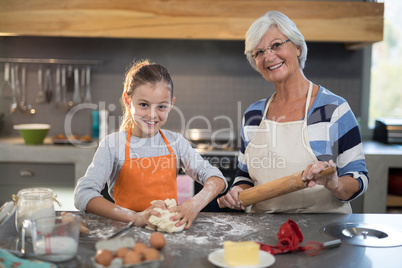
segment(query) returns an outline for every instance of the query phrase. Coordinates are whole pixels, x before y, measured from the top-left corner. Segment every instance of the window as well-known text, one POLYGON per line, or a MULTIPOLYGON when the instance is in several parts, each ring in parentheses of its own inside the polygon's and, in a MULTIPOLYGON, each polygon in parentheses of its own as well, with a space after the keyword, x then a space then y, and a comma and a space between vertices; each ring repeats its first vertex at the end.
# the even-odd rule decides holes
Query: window
POLYGON ((402 0, 384 0, 384 36, 383 41, 376 43, 372 46, 371 63, 371 71, 370 92, 369 109, 368 126, 373 128, 376 117, 397 117, 402 118, 402 32, 402 17, 400 13, 402 9, 402 0))

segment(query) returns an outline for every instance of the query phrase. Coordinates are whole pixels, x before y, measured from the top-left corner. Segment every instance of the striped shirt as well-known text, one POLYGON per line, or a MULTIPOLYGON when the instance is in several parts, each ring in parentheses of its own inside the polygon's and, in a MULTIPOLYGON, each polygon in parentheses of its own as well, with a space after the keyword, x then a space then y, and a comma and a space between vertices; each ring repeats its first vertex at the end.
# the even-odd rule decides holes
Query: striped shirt
MULTIPOLYGON (((349 105, 346 100, 338 96, 321 86, 314 102, 307 115, 307 129, 309 142, 313 152, 319 161, 328 161, 332 159, 337 167, 338 176, 350 176, 358 180, 360 188, 348 201, 355 199, 363 194, 367 189, 369 180, 362 148, 362 141, 357 121, 349 105)), ((245 150, 255 133, 261 122, 268 99, 263 99, 254 103, 245 111, 243 119, 241 134, 241 146, 239 154, 239 162, 236 177, 233 186, 241 184, 246 184, 254 186, 254 182, 250 177, 244 156, 245 150)))

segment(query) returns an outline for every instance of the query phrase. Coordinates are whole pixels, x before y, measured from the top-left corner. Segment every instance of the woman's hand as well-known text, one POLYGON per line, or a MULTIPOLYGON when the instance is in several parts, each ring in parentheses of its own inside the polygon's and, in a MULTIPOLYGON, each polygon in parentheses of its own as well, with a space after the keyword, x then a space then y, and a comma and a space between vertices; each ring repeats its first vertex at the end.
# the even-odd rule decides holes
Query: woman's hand
POLYGON ((326 188, 332 191, 335 191, 338 187, 339 179, 336 172, 328 175, 324 176, 317 174, 319 173, 323 170, 331 166, 336 167, 335 163, 331 160, 328 162, 317 162, 313 164, 308 165, 306 169, 304 170, 302 180, 304 181, 308 181, 308 187, 313 187, 316 185, 322 185, 326 188))
POLYGON ((219 198, 218 201, 219 205, 223 207, 227 207, 233 209, 241 210, 245 210, 245 207, 244 207, 239 199, 239 192, 243 191, 243 188, 242 188, 238 186, 235 186, 229 190, 227 194, 219 198))

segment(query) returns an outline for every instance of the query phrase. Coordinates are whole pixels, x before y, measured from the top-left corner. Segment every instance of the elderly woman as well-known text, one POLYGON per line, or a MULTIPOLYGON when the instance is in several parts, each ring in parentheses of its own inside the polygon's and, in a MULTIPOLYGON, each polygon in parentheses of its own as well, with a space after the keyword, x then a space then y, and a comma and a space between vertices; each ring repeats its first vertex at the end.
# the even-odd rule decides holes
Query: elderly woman
POLYGON ((251 207, 251 212, 262 213, 351 213, 350 201, 363 194, 368 187, 368 179, 360 133, 356 119, 347 102, 327 89, 308 80, 303 74, 307 53, 307 46, 303 36, 292 21, 282 13, 275 11, 270 11, 253 23, 247 33, 245 43, 245 54, 251 66, 267 80, 275 85, 275 93, 266 99, 255 102, 246 111, 244 115, 241 136, 242 140, 237 175, 232 187, 228 193, 219 199, 221 205, 235 209, 245 209, 238 197, 240 191, 304 170, 303 177, 309 187, 292 193, 255 204, 251 207), (336 166, 338 172, 325 176, 320 176, 316 174, 330 166, 336 166))

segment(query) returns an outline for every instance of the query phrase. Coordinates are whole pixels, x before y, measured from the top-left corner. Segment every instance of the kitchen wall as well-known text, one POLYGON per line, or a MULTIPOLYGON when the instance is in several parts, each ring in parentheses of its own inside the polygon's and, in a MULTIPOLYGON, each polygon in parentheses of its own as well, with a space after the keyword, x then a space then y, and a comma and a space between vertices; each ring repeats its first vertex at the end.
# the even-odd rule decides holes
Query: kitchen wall
MULTIPOLYGON (((250 67, 243 53, 245 43, 240 41, 176 40, 146 39, 59 38, 55 37, 1 37, 0 42, 0 58, 45 58, 103 60, 103 64, 94 67, 92 71, 92 91, 93 101, 96 107, 109 107, 112 130, 118 128, 118 122, 121 111, 119 100, 122 91, 125 70, 134 59, 148 58, 167 67, 175 83, 174 94, 176 98, 175 109, 171 114, 165 128, 181 132, 185 127, 194 128, 205 128, 209 125, 213 131, 229 127, 237 132, 243 111, 252 103, 273 93, 273 86, 267 82, 255 71, 250 67)), ((359 117, 362 77, 362 68, 363 54, 361 50, 346 50, 341 43, 308 43, 309 53, 304 71, 307 78, 325 87, 348 100, 355 114, 359 117)), ((28 99, 37 111, 35 115, 26 115, 18 111, 9 117, 11 121, 2 132, 0 136, 17 136, 18 132, 12 129, 12 124, 40 122, 51 124, 50 136, 63 132, 68 112, 57 108, 54 103, 44 104, 35 104, 34 100, 38 90, 37 73, 38 65, 28 64, 28 99)), ((83 108, 72 116, 72 132, 79 135, 91 134, 91 108, 83 108)), ((3 82, 4 64, 0 64, 0 82, 3 82)))

